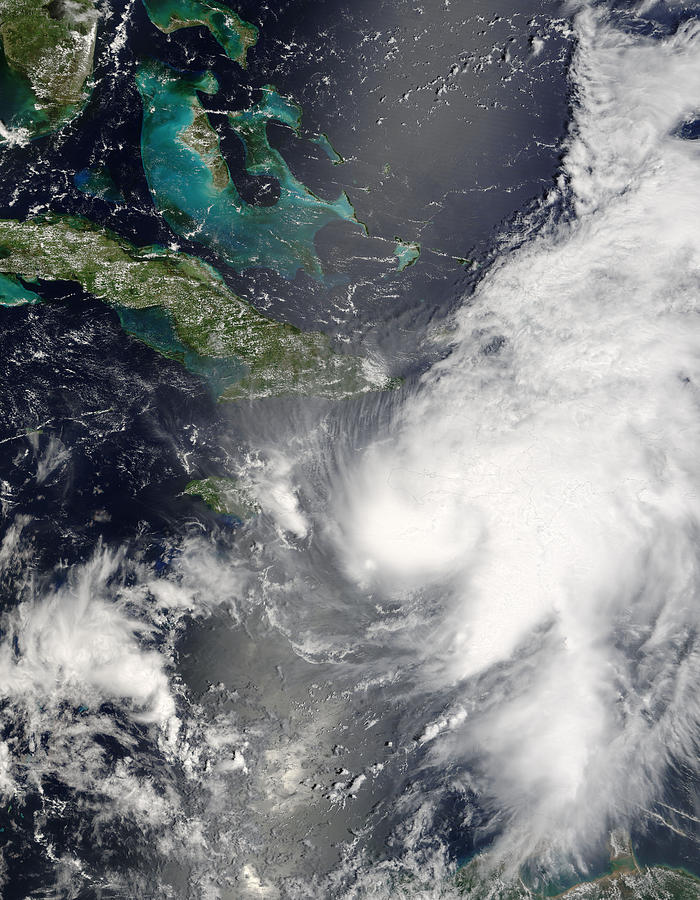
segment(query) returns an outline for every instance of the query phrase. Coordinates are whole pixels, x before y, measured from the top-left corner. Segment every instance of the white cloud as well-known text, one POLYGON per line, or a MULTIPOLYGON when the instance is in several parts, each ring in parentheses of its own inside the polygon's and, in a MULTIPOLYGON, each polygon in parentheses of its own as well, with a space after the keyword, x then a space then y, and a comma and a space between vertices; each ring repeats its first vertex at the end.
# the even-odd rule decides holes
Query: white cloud
POLYGON ((622 33, 602 11, 585 10, 577 18, 578 47, 571 71, 577 102, 560 185, 572 204, 576 217, 546 222, 536 237, 500 259, 456 317, 455 347, 406 400, 386 432, 334 482, 337 552, 344 570, 362 586, 404 597, 412 591, 444 603, 439 624, 415 632, 416 652, 433 684, 462 682, 468 699, 473 681, 499 666, 500 680, 487 700, 476 699, 467 726, 435 741, 435 753, 482 757, 484 793, 510 817, 502 843, 519 860, 551 852, 571 855, 605 833, 611 819, 626 822, 662 786, 665 766, 674 754, 694 767, 693 739, 700 723, 697 695, 700 564, 700 391, 700 157, 697 144, 673 136, 676 125, 696 110, 700 91, 700 26, 692 20, 664 39, 622 33), (495 338, 504 338, 500 353, 481 352, 495 338))

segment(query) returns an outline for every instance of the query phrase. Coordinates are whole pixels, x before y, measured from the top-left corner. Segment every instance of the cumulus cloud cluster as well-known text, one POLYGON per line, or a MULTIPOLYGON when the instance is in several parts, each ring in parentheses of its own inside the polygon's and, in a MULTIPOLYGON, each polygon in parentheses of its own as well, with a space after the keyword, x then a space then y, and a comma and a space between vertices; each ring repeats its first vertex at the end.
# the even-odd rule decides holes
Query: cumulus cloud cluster
POLYGON ((99 547, 87 562, 44 576, 33 575, 31 538, 24 533, 30 518, 18 517, 7 529, 0 547, 0 579, 17 590, 17 603, 5 609, 0 620, 0 798, 9 807, 37 806, 28 836, 55 866, 56 886, 61 896, 75 896, 84 882, 96 878, 132 897, 134 891, 156 896, 157 864, 146 860, 176 855, 193 879, 209 878, 205 837, 211 803, 227 778, 240 778, 247 771, 241 748, 246 746, 231 716, 223 713, 208 718, 174 678, 174 646, 185 619, 206 617, 218 606, 235 615, 235 602, 246 580, 233 566, 221 571, 212 566, 211 548, 197 541, 185 542, 167 577, 159 577, 152 567, 126 554, 99 547), (122 885, 123 874, 112 870, 109 858, 97 872, 78 846, 78 835, 89 829, 91 847, 111 846, 114 828, 121 830, 138 861, 122 885), (188 789, 198 785, 197 804, 188 799, 188 789))

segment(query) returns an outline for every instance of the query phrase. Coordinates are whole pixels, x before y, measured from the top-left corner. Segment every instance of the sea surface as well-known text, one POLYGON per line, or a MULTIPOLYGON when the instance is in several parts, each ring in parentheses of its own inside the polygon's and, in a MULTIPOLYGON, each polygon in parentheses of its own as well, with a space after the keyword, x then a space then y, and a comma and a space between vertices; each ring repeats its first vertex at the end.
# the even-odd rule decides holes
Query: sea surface
POLYGON ((698 526, 698 188, 697 125, 700 72, 697 12, 684 7, 432 2, 285 2, 236 6, 261 32, 245 71, 202 29, 156 32, 141 3, 111 4, 100 27, 92 96, 83 113, 55 134, 0 150, 0 216, 14 219, 49 211, 86 216, 139 245, 175 246, 214 265, 233 289, 271 317, 332 334, 341 349, 378 358, 401 387, 335 402, 308 397, 216 404, 217 384, 236 376, 236 361, 217 374, 164 357, 133 335, 162 327, 156 316, 138 325, 66 282, 36 284, 44 303, 0 308, 0 504, 3 536, 0 548, 0 756, 2 895, 7 898, 452 897, 456 867, 484 853, 498 872, 522 872, 535 890, 563 889, 607 870, 611 829, 627 831, 639 861, 700 871, 697 853, 698 526), (344 190, 360 223, 339 216, 310 240, 323 274, 295 269, 287 257, 250 267, 162 215, 141 162, 143 114, 135 73, 149 59, 199 79, 213 71, 219 90, 197 95, 217 132, 237 193, 261 221, 274 206, 276 181, 246 172, 244 148, 226 118, 261 101, 265 84, 302 109, 302 131, 270 123, 266 136, 294 179, 328 207, 344 190), (236 479, 263 510, 246 522, 214 512, 184 487, 208 475, 236 479), (396 241, 421 244, 417 262, 399 271, 396 241), (311 139, 325 134, 343 164, 311 139))

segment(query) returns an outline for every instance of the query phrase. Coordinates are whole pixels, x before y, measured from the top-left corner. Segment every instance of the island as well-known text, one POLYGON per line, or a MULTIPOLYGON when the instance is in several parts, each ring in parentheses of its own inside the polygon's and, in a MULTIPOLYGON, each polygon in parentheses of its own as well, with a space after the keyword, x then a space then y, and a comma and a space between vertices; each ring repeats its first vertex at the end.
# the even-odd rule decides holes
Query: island
POLYGON ((272 206, 245 203, 233 182, 220 149, 218 135, 200 101, 199 94, 214 94, 219 86, 213 73, 189 75, 153 61, 140 65, 136 79, 143 105, 141 145, 143 167, 156 206, 173 230, 212 249, 237 271, 266 267, 292 280, 300 269, 319 279, 323 273, 314 243, 318 231, 330 222, 345 221, 363 229, 345 192, 332 203, 319 198, 295 178, 281 154, 269 144, 267 125, 273 121, 287 126, 299 135, 302 114, 300 107, 268 85, 262 88, 262 99, 249 108, 228 114, 228 121, 245 148, 246 170, 250 175, 272 177, 279 183, 280 197, 272 206))
POLYGON ((48 215, 22 221, 0 219, 0 306, 40 302, 36 282, 62 280, 77 282, 90 294, 114 307, 127 331, 160 352, 179 361, 208 380, 217 398, 224 400, 285 395, 312 395, 337 398, 393 386, 375 362, 333 351, 329 338, 320 332, 306 332, 263 316, 231 291, 215 268, 192 256, 156 246, 139 247, 83 218, 48 215))
POLYGON ((416 263, 420 256, 421 251, 420 244, 413 242, 407 242, 395 236, 396 246, 394 253, 398 260, 397 271, 403 271, 416 263))
POLYGON ((332 144, 327 134, 321 133, 310 138, 311 142, 314 143, 321 148, 334 165, 340 165, 346 161, 337 151, 332 144))
POLYGON ((166 34, 184 28, 199 26, 205 26, 231 59, 245 68, 247 64, 247 54, 249 49, 254 46, 258 38, 258 29, 253 25, 245 21, 226 5, 212 0, 205 2, 201 0, 143 0, 144 6, 151 21, 159 30, 166 34))
POLYGON ((211 476, 205 479, 189 481, 184 490, 185 494, 198 497, 214 512, 228 518, 234 518, 243 522, 257 515, 260 511, 260 506, 252 495, 233 478, 211 476))

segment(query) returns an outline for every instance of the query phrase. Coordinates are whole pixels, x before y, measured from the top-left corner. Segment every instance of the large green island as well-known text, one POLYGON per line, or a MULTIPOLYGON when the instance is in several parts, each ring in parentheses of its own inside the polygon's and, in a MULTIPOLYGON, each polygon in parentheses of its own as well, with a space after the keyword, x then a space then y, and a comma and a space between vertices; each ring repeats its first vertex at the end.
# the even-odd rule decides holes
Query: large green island
POLYGON ((39 302, 36 281, 70 280, 115 308, 127 330, 162 353, 179 360, 193 371, 208 377, 219 399, 233 399, 285 395, 313 395, 337 398, 389 386, 386 377, 365 359, 333 352, 328 337, 318 332, 301 332, 298 328, 268 319, 229 290, 219 273, 206 263, 189 255, 152 246, 138 248, 106 229, 76 217, 50 215, 22 221, 0 219, 0 306, 39 302))

